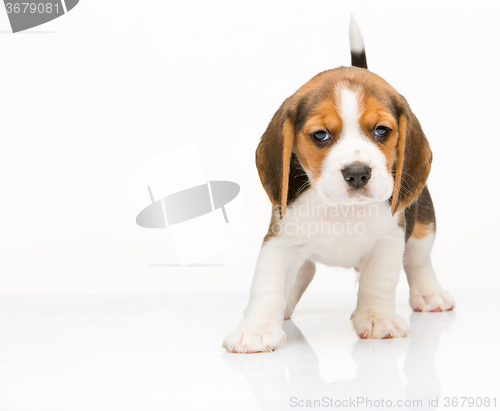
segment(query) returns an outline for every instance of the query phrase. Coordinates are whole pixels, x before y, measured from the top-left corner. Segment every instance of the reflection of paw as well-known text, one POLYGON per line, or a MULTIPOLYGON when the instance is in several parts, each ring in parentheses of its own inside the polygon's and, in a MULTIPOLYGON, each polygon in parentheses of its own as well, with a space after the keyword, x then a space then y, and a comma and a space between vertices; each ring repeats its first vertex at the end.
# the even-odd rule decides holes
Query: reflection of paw
POLYGON ((235 355, 227 351, 223 352, 221 356, 228 367, 234 371, 242 374, 248 377, 250 375, 258 375, 260 380, 263 373, 273 373, 282 371, 285 364, 286 354, 286 350, 278 350, 272 355, 235 355))
POLYGON ((375 314, 359 312, 354 311, 352 318, 353 324, 357 334, 360 338, 365 339, 372 338, 376 339, 399 338, 408 337, 410 333, 410 330, 404 319, 393 312, 375 314))
POLYGON ((434 312, 451 311, 455 306, 455 302, 451 296, 445 291, 441 290, 435 292, 423 293, 410 296, 410 304, 413 310, 419 312, 434 312))
POLYGON ((410 317, 410 324, 414 335, 421 334, 425 335, 429 334, 434 335, 434 333, 441 333, 448 330, 452 327, 455 322, 456 318, 456 311, 450 311, 440 314, 442 315, 428 315, 427 313, 413 312, 410 317))
POLYGON ((366 365, 375 364, 383 366, 395 361, 406 353, 411 340, 408 338, 396 338, 383 341, 376 339, 358 339, 352 351, 352 357, 357 363, 366 365))
POLYGON ((241 324, 237 329, 232 332, 224 339, 223 346, 227 351, 238 353, 272 352, 281 342, 285 340, 285 334, 279 325, 273 325, 265 324, 261 325, 257 324, 241 324))

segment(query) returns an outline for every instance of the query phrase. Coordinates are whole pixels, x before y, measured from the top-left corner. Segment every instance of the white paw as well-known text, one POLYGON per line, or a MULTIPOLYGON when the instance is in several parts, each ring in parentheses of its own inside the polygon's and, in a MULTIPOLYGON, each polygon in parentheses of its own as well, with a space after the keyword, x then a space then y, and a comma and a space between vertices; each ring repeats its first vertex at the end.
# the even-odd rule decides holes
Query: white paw
POLYGON ((410 330, 403 318, 392 312, 375 314, 366 312, 355 312, 353 314, 352 319, 355 330, 359 337, 363 339, 367 339, 371 338, 376 339, 401 338, 409 336, 410 330))
POLYGON ((229 334, 224 340, 222 347, 230 352, 241 353, 272 352, 279 344, 285 340, 285 335, 281 327, 275 324, 260 324, 252 323, 248 324, 242 323, 238 328, 229 334))
POLYGON ((433 312, 452 311, 456 304, 454 300, 446 291, 439 290, 423 293, 419 293, 410 296, 410 304, 413 310, 419 312, 433 312))

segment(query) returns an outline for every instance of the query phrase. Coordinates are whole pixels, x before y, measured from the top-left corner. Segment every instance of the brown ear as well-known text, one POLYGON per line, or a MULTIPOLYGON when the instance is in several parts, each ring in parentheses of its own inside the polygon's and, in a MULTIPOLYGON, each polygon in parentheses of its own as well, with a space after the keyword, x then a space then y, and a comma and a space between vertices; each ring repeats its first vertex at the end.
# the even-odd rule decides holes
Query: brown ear
POLYGON ((399 137, 397 145, 397 155, 394 188, 392 199, 391 207, 393 214, 409 206, 417 199, 426 183, 430 171, 432 159, 432 152, 418 120, 411 110, 405 98, 401 95, 401 108, 399 118, 399 137))
POLYGON ((303 189, 309 185, 307 176, 293 150, 295 135, 295 116, 292 109, 292 96, 286 100, 275 114, 268 127, 261 139, 256 152, 256 163, 261 181, 274 207, 278 211, 281 218, 285 215, 287 205, 291 203, 303 189))

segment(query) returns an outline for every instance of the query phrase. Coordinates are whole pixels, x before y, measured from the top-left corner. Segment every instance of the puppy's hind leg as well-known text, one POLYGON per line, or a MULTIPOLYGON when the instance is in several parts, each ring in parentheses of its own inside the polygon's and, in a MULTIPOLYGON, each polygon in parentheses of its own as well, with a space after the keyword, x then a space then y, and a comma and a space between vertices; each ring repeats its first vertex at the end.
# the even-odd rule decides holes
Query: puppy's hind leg
POLYGON ((406 244, 404 263, 404 267, 410 287, 410 305, 414 311, 427 312, 434 312, 449 311, 454 308, 455 302, 451 296, 445 291, 441 287, 437 280, 430 258, 430 254, 435 237, 435 233, 427 227, 420 228, 418 221, 415 227, 418 231, 421 231, 426 235, 419 238, 413 234, 408 240, 406 244), (423 231, 428 229, 429 232, 423 231))
POLYGON ((284 317, 285 321, 290 319, 298 302, 312 280, 315 274, 315 263, 309 260, 306 260, 301 267, 298 272, 294 282, 287 296, 285 313, 284 317))
POLYGON ((404 267, 410 287, 410 305, 414 311, 427 312, 451 311, 455 306, 455 302, 451 296, 445 291, 441 287, 437 280, 432 264, 430 256, 435 238, 435 229, 436 225, 433 205, 428 191, 426 187, 417 201, 418 207, 418 212, 412 234, 406 243, 404 258, 404 267))

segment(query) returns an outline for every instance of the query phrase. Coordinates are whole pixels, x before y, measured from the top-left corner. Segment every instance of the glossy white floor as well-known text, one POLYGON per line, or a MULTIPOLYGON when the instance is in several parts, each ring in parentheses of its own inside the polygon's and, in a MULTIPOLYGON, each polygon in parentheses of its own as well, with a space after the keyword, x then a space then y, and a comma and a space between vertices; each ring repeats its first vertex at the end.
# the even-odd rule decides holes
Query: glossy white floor
POLYGON ((412 328, 412 337, 405 339, 375 341, 357 339, 348 319, 355 303, 355 294, 307 293, 299 304, 293 319, 284 323, 288 341, 272 354, 229 354, 220 349, 222 338, 239 322, 247 295, 221 294, 180 294, 123 296, 1 297, 0 307, 0 410, 268 410, 326 408, 362 408, 441 409, 460 408, 465 399, 447 405, 447 397, 467 397, 464 409, 478 409, 479 401, 493 409, 500 406, 499 356, 498 352, 500 304, 497 291, 453 292, 459 307, 453 312, 424 314, 411 312, 404 295, 398 296, 398 312, 408 319, 412 328), (474 398, 475 406, 468 408, 470 397, 474 398))

